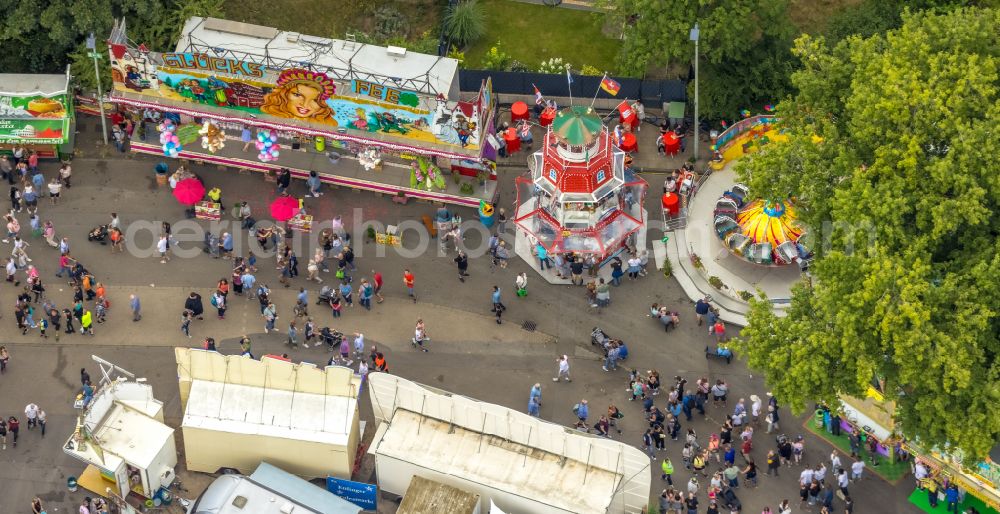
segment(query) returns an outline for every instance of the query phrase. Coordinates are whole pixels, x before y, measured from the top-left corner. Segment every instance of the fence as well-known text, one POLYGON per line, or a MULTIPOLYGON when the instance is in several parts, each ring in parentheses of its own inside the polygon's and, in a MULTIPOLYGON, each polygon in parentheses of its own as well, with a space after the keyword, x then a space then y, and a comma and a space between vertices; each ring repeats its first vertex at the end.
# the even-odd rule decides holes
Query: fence
POLYGON ((624 99, 639 100, 648 108, 661 108, 664 102, 686 102, 686 82, 678 80, 642 80, 631 78, 614 78, 620 85, 620 91, 613 97, 599 87, 602 77, 592 76, 572 75, 573 82, 569 85, 565 74, 549 74, 525 72, 511 72, 488 70, 472 70, 464 69, 459 71, 460 91, 478 91, 483 81, 489 76, 492 80, 493 91, 497 95, 519 95, 532 97, 536 85, 545 97, 566 98, 571 96, 576 99, 593 99, 596 91, 598 101, 617 103, 624 99))

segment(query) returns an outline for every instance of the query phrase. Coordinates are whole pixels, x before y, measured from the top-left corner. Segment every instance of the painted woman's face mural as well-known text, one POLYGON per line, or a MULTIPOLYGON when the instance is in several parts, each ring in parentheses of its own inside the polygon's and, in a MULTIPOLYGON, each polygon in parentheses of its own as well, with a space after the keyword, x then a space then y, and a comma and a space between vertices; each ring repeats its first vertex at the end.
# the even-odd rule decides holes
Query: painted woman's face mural
POLYGON ((265 96, 261 111, 267 114, 289 118, 293 118, 336 125, 336 121, 332 116, 333 112, 325 101, 335 94, 335 84, 323 73, 300 69, 290 69, 282 72, 279 77, 275 88, 265 96))

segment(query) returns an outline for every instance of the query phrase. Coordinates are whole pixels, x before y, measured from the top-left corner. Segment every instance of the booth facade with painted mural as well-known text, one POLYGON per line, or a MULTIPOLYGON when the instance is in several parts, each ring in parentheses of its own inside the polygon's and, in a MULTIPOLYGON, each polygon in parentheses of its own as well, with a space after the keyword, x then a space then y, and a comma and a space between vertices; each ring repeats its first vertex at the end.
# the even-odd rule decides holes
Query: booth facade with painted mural
POLYGON ((117 23, 109 39, 113 87, 109 100, 154 124, 167 117, 180 127, 159 141, 132 142, 133 151, 192 159, 259 171, 287 167, 297 176, 316 169, 327 183, 467 205, 478 205, 479 199, 491 199, 495 188, 496 150, 483 139, 493 122, 493 97, 488 79, 479 92, 462 99, 458 87, 457 60, 416 53, 397 47, 386 47, 315 37, 271 28, 211 18, 189 18, 173 52, 156 52, 128 39, 124 22, 117 23), (360 165, 342 165, 353 159, 360 165))
POLYGON ((11 156, 16 148, 24 148, 26 158, 28 150, 36 152, 39 158, 67 158, 73 153, 73 133, 75 128, 73 104, 68 95, 69 71, 65 74, 0 74, 0 154, 11 156))

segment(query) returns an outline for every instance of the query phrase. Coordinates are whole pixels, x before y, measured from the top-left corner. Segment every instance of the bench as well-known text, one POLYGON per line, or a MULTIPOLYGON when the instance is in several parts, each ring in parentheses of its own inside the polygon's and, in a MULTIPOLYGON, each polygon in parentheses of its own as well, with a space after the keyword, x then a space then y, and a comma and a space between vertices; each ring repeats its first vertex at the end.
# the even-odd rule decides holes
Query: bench
POLYGON ((705 353, 706 359, 714 358, 722 360, 725 360, 727 364, 731 364, 732 354, 731 349, 728 355, 719 355, 715 347, 710 346, 706 346, 705 353))
POLYGON ((425 227, 426 227, 432 238, 437 237, 437 230, 435 226, 433 221, 430 216, 424 215, 422 217, 422 221, 425 227))

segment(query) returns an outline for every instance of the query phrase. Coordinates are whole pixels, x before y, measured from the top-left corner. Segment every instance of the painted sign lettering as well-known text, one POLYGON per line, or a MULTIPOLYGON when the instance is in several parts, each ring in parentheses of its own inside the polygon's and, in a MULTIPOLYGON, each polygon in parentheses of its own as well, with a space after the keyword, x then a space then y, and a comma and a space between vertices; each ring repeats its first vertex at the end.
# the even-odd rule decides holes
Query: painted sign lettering
POLYGON ((263 77, 262 64, 225 58, 220 58, 198 53, 163 53, 162 58, 165 66, 182 69, 199 70, 215 73, 253 77, 263 77))

